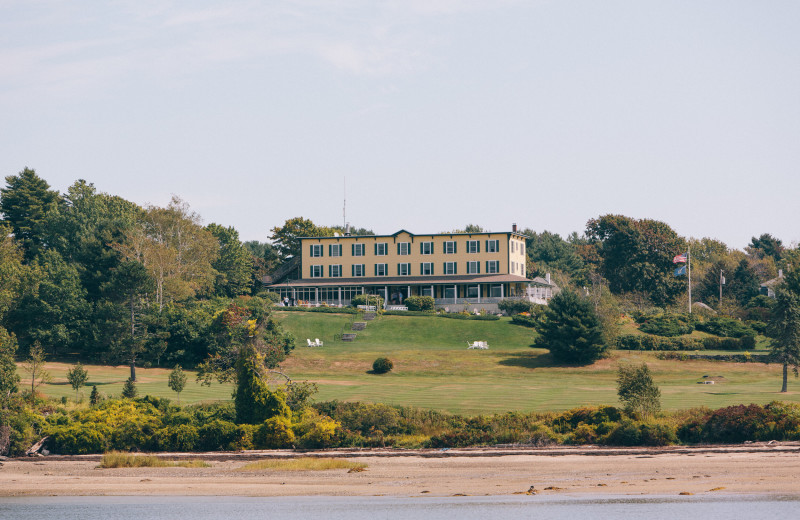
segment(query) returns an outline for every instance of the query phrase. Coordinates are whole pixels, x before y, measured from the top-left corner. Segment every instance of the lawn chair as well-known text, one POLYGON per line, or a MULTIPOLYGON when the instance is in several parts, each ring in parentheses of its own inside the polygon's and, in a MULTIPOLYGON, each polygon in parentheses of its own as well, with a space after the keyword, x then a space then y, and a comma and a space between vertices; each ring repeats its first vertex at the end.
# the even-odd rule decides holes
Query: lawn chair
POLYGON ((308 347, 312 347, 316 345, 311 341, 312 340, 307 338, 307 345, 308 347))
POLYGON ((478 349, 482 348, 481 346, 481 342, 477 341, 473 342, 474 343, 467 342, 468 344, 468 349, 478 349))
POLYGON ((489 348, 488 344, 489 343, 485 341, 481 341, 480 344, 479 349, 487 349, 489 348))
POLYGON ((321 347, 323 346, 323 342, 318 338, 315 338, 315 343, 313 346, 321 347))

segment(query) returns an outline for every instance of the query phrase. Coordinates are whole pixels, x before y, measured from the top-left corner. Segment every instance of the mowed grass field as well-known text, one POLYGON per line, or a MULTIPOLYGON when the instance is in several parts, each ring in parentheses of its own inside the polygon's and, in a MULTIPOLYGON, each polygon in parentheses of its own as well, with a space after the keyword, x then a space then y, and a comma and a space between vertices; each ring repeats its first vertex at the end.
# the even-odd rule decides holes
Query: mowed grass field
MULTIPOLYGON (((354 342, 334 341, 334 336, 349 328, 353 316, 302 312, 276 312, 286 329, 295 335, 298 346, 282 367, 293 379, 315 381, 319 388, 318 400, 334 399, 408 405, 465 414, 493 413, 507 411, 559 411, 583 405, 616 404, 616 370, 619 363, 636 363, 647 361, 662 392, 662 403, 665 409, 682 409, 699 406, 717 407, 743 403, 766 403, 773 400, 800 401, 800 379, 790 381, 788 394, 780 394, 781 366, 758 363, 735 363, 711 361, 677 361, 659 360, 651 353, 615 351, 607 358, 589 366, 579 367, 555 366, 547 350, 532 349, 533 333, 531 329, 511 324, 507 318, 496 321, 471 321, 429 317, 383 316, 367 325, 354 342), (369 373, 373 361, 382 355, 394 361, 394 369, 390 374, 374 375, 369 373), (467 350, 467 342, 487 340, 490 350, 467 350), (306 348, 306 338, 323 340, 324 347, 306 348), (700 385, 704 375, 717 379, 715 385, 700 385)), ((89 367, 90 383, 97 382, 101 391, 118 396, 128 373, 128 367, 89 367)), ((175 398, 166 383, 169 370, 138 368, 140 393, 175 398)), ((193 374, 189 374, 189 380, 181 398, 182 403, 230 398, 230 385, 200 386, 194 382, 193 374)), ((44 391, 50 395, 75 397, 65 378, 68 365, 50 364, 55 384, 46 385, 44 391)))

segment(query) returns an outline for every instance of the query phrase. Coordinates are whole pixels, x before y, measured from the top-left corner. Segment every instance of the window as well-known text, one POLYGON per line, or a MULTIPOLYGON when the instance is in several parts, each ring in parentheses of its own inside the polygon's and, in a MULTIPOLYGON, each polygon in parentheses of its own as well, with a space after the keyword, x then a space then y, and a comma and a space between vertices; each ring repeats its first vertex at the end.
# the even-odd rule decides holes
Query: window
POLYGON ((340 265, 330 265, 329 268, 329 276, 332 277, 341 277, 342 275, 342 266, 340 265))
POLYGON ((447 299, 455 299, 456 297, 456 287, 452 286, 445 286, 443 289, 443 297, 447 299))
POLYGON ((516 273, 516 262, 511 262, 511 273, 514 274, 516 273))
POLYGON ((355 277, 363 277, 364 275, 365 270, 364 268, 364 264, 355 264, 351 266, 352 272, 352 276, 355 277))
POLYGON ((468 286, 467 289, 467 298, 478 298, 479 296, 479 286, 475 285, 473 286, 468 286))
POLYGON ((386 243, 376 243, 375 246, 375 255, 380 256, 386 256, 388 253, 388 244, 386 243))
POLYGON ((429 296, 433 297, 433 288, 429 286, 425 286, 420 288, 421 297, 422 296, 429 296))
POLYGON ((323 275, 323 266, 321 265, 314 265, 310 266, 310 274, 311 278, 321 278, 323 275))
POLYGON ((398 251, 398 255, 409 255, 410 253, 410 243, 408 242, 397 243, 398 251))
POLYGON ((516 243, 515 241, 511 241, 510 243, 511 247, 511 253, 515 253, 516 251, 516 243))
POLYGON ((338 257, 342 256, 342 248, 341 244, 333 244, 329 245, 329 256, 334 257, 338 257))
POLYGON ((421 275, 433 275, 433 263, 427 262, 423 263, 421 263, 421 275))
POLYGON ((457 271, 456 262, 445 262, 444 265, 444 274, 447 275, 452 275, 457 274, 457 271))
POLYGON ((487 240, 486 243, 486 252, 491 253, 495 253, 499 251, 499 240, 487 240))
POLYGON ((387 276, 388 274, 388 268, 387 264, 383 263, 381 264, 375 264, 375 276, 387 276))
POLYGON ((489 274, 499 273, 499 261, 487 261, 486 264, 486 273, 489 274))
POLYGON ((468 241, 467 242, 467 253, 478 253, 480 252, 479 241, 477 240, 470 240, 468 241))
POLYGON ((480 272, 480 262, 476 261, 469 261, 471 262, 467 262, 467 274, 479 274, 480 272))
POLYGON ((353 244, 352 247, 352 256, 364 256, 365 254, 365 245, 363 244, 353 244))
POLYGON ((322 257, 323 255, 323 247, 320 243, 315 245, 311 245, 310 252, 310 256, 313 257, 322 257))
POLYGON ((503 293, 501 285, 491 285, 489 290, 490 294, 490 297, 494 298, 498 298, 502 297, 502 293, 503 293))
POLYGON ((410 274, 410 263, 398 263, 398 276, 409 276, 410 274))
POLYGON ((444 254, 456 254, 457 251, 456 246, 456 242, 454 241, 448 241, 444 242, 444 254))
POLYGON ((433 254, 433 242, 421 242, 420 245, 420 253, 423 255, 429 255, 433 254))

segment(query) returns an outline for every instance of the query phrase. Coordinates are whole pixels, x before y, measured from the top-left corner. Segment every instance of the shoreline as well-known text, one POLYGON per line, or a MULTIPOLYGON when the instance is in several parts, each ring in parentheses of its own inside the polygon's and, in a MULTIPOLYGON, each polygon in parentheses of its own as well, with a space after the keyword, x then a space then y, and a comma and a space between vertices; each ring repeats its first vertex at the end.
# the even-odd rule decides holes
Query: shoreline
POLYGON ((647 448, 565 447, 530 448, 518 447, 411 450, 377 449, 296 452, 291 450, 199 453, 160 453, 154 455, 171 460, 200 459, 212 463, 210 468, 97 468, 101 455, 32 457, 4 460, 0 469, 0 497, 73 496, 249 496, 257 497, 366 496, 406 497, 421 496, 494 496, 530 494, 568 498, 580 496, 657 496, 730 494, 741 495, 800 495, 800 443, 782 442, 715 446, 647 448), (307 471, 266 470, 241 470, 246 463, 257 459, 304 457, 308 456, 356 459, 368 465, 365 471, 349 473, 345 470, 307 471))

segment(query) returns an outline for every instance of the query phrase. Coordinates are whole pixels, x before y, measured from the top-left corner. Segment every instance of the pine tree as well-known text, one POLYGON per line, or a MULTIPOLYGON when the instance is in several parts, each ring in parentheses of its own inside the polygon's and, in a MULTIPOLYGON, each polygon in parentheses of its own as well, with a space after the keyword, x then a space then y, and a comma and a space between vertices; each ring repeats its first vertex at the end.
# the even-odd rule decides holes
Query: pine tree
POLYGON ((16 176, 9 176, 5 178, 7 184, 5 188, 0 189, 0 211, 3 215, 3 219, 10 224, 16 240, 22 244, 27 261, 34 258, 43 245, 42 240, 42 234, 46 219, 51 212, 57 211, 61 199, 58 192, 51 190, 47 182, 38 176, 34 170, 26 168, 16 176))
POLYGON ((771 356, 775 361, 783 365, 783 379, 781 392, 785 393, 788 389, 788 370, 791 365, 796 376, 800 365, 800 296, 793 292, 784 288, 777 291, 776 302, 769 325, 768 332, 772 339, 771 356))
POLYGON ((132 399, 136 398, 138 395, 138 391, 135 384, 134 380, 129 377, 123 387, 122 396, 123 398, 132 399))
POLYGON ((564 290, 551 299, 543 319, 537 327, 540 336, 536 339, 536 347, 548 349, 556 360, 563 363, 589 364, 594 362, 603 355, 607 348, 603 340, 603 333, 600 321, 595 312, 591 302, 579 296, 571 290, 564 290))
POLYGON ((90 395, 90 404, 93 406, 98 404, 101 400, 101 398, 96 385, 92 385, 92 391, 90 395))

